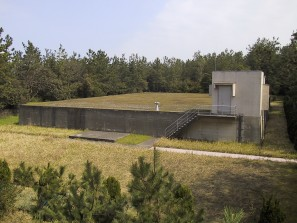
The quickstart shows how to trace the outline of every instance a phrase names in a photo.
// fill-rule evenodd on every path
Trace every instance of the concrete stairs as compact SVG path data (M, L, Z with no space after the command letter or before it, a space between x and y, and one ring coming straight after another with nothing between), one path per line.
M165 135L167 138L171 138L175 136L183 129L187 126L198 116L199 112L199 110L197 109L191 109L187 111L182 115L182 116L170 125L165 129Z

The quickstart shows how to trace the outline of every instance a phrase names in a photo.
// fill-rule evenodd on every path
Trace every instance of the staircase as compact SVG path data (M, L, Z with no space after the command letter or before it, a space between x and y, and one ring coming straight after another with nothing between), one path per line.
M190 123L198 116L199 110L200 109L191 109L187 111L179 118L165 129L165 136L168 138L172 137L178 133L179 131L185 127Z
M178 134L181 130L191 123L197 116L217 116L223 117L221 116L230 117L235 117L237 112L236 110L236 106L227 106L217 105L213 105L211 106L199 106L201 107L191 109L187 111L179 118L170 125L165 129L165 137L169 138L173 137Z

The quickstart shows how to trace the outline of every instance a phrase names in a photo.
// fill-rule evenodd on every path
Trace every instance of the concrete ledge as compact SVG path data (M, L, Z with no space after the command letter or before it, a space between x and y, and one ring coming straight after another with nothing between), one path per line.
M69 138L74 139L82 139L96 141L113 142L130 134L128 133L108 132L98 131L97 131L88 131L77 134L69 136Z

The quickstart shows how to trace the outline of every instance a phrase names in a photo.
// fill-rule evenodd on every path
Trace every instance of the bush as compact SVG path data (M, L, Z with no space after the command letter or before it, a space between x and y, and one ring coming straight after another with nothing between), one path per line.
M131 195L132 204L137 213L136 222L199 222L203 221L203 209L201 209L199 213L195 213L193 198L191 191L186 187L177 182L174 178L173 175L164 170L161 166L158 166L158 152L154 150L153 164L146 162L144 157L139 157L137 162L132 164L131 169L132 179L128 186L129 191Z
M104 185L106 186L108 193L111 198L111 199L115 199L115 198L120 196L121 195L121 191L120 184L118 180L115 180L117 179L113 177L109 177L104 181Z
M10 182L11 180L11 172L7 162L4 160L0 160L0 182L5 183Z
M17 191L16 187L11 183L11 172L7 163L5 160L1 160L0 163L0 218L4 217L5 214L9 212L13 209L16 197Z
M280 201L273 195L271 195L268 199L264 197L263 198L263 205L260 214L260 218L258 222L259 223L283 223L286 217L280 207Z
M286 117L287 123L287 129L289 137L289 138L293 144L294 142L294 147L297 151L297 98L295 97L286 96L284 102L284 109Z
M103 222L117 222L118 219L121 222L127 222L127 217L124 212L124 209L127 205L127 198L121 195L119 182L114 177L109 177L103 184L102 181L101 171L90 162L87 161L81 180L77 180L73 174L70 174L68 182L64 183L62 178L64 171L64 167L60 167L60 170L54 169L48 164L48 168L36 169L38 180L34 186L37 193L37 205L35 209L35 217L44 221L71 222L86 222L90 223Z
M63 176L65 169L64 165L57 169L53 168L49 163L48 166L43 168L36 168L36 172L38 176L38 180L33 188L37 193L37 204L35 209L36 217L40 219L40 220L49 221L53 220L52 213L58 213L61 203L59 203L61 197L63 198L66 193L64 184L63 180ZM48 211L48 206L52 206L52 209L50 213Z
M32 167L26 167L24 162L21 162L19 167L15 169L14 168L13 175L13 182L17 185L28 187L32 187L34 184L33 170Z

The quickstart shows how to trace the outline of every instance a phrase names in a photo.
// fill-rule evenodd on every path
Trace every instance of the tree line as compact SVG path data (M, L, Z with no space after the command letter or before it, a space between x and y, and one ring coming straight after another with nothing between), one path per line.
M287 59L283 64L281 70L283 73L287 73L289 74L286 81L286 82L290 83L286 86L285 92L284 105L284 109L287 121L287 127L289 138L294 145L294 147L297 151L297 32L292 35L292 40L291 44L283 48L283 53Z
M286 95L290 89L292 84L291 80L297 79L296 72L296 62L290 58L297 53L292 48L296 47L293 42L287 46L281 47L277 39L259 39L253 44L248 46L246 56L241 51L237 52L227 49L219 54L213 53L202 55L199 51L194 53L193 58L185 61L175 58L164 57L149 61L145 57L133 54L128 57L124 55L110 57L103 50L94 51L90 49L83 57L76 53L68 54L61 44L58 50L46 49L43 55L40 49L30 41L23 43L23 51L17 51L12 48L13 40L9 35L4 35L4 30L0 27L0 108L13 108L22 103L34 101L41 101L58 100L130 93L139 92L191 92L208 93L208 87L211 82L211 73L215 70L263 70L271 87L271 93L275 95Z

